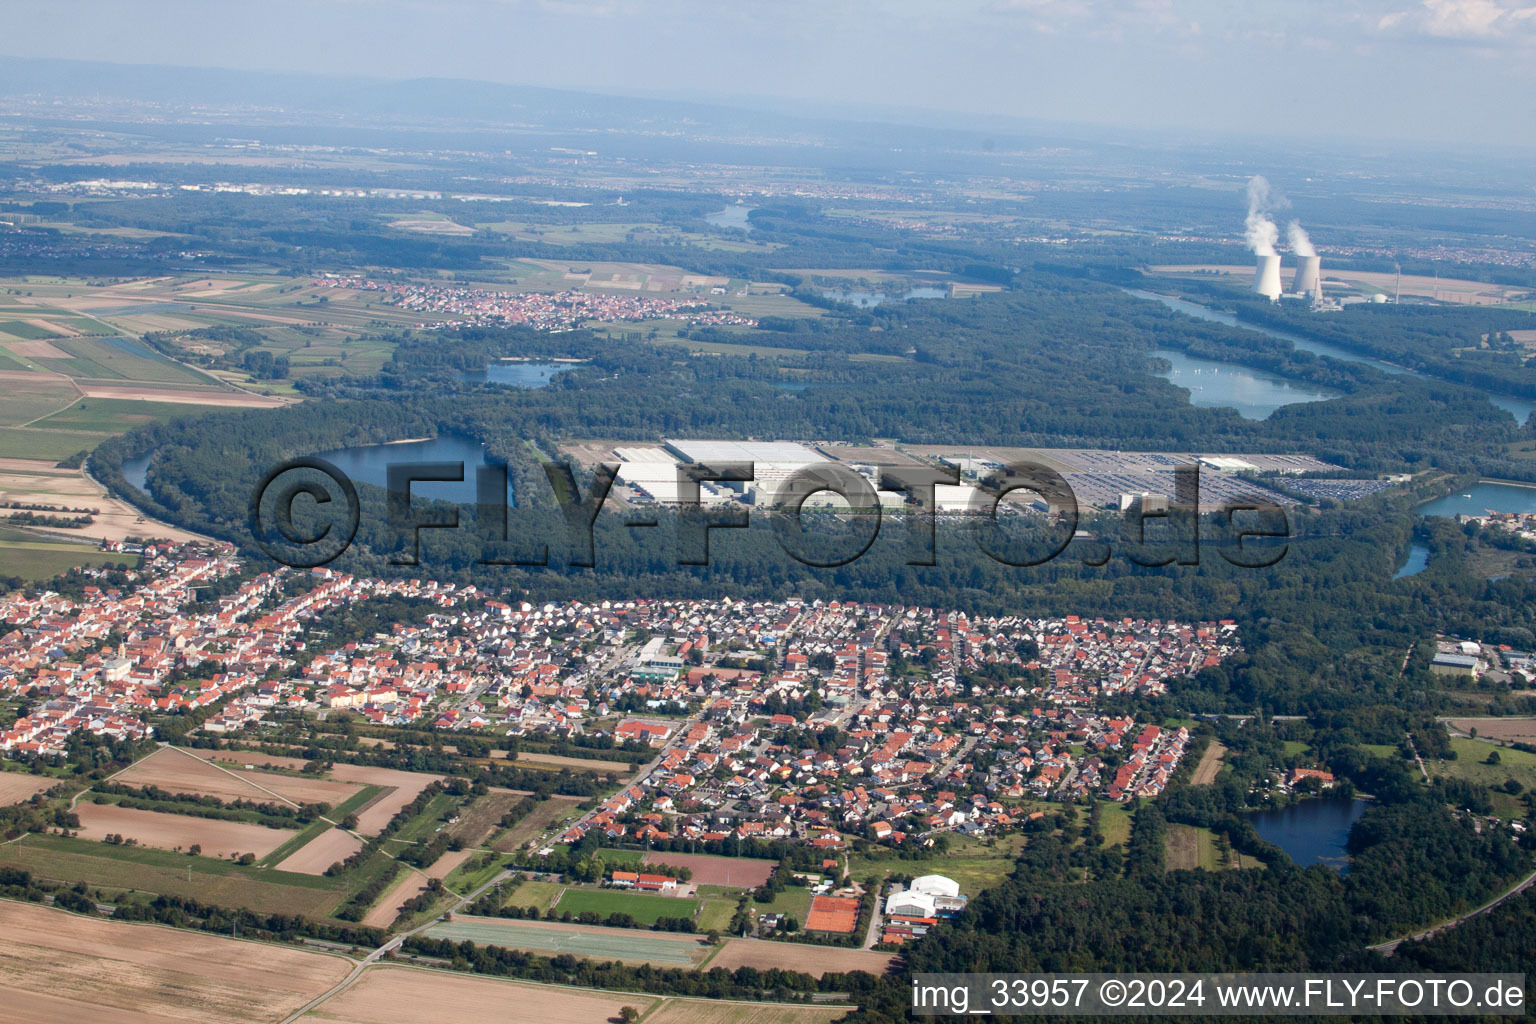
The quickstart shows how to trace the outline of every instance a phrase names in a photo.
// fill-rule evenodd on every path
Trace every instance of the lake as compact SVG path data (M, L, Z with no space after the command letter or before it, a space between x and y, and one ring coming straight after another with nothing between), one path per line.
M1536 513L1536 487L1479 481L1467 491L1460 491L1420 505L1417 510L1421 515L1451 517L1458 515L1482 515L1488 510L1511 513Z
M851 290L825 290L822 294L828 298L854 305L861 308L869 308L888 301L910 301L916 299L942 299L950 297L948 287L924 286L916 286L898 293L855 289Z
M147 482L147 472L153 452L135 458L123 460L122 465L122 472L127 482L145 494L149 493Z
M461 379L469 383L485 383L527 388L539 388L547 386L555 375L576 365L571 363L549 363L497 361L481 371L468 371L461 375Z
M1153 354L1171 363L1171 370L1157 374L1175 385L1189 390L1189 402L1198 407L1233 408L1244 418L1256 420L1263 419L1282 406L1323 400L1337 396L1336 392L1291 380L1275 374L1230 363L1194 357L1177 350L1159 349Z
M705 216L704 220L713 226L729 229L738 229L750 233L754 230L748 216L755 207L751 207L744 204L734 204L720 211Z
M1413 576L1423 571L1428 565L1430 552L1426 545L1415 542L1410 545L1407 557L1403 564L1393 575L1394 580Z
M1261 838L1282 848L1298 866L1304 867L1319 863L1345 873L1348 869L1346 845L1351 826L1367 810L1368 802L1360 799L1318 797L1306 799L1282 809L1259 811L1247 816Z
M1138 289L1122 288L1126 292L1138 297L1159 302L1168 308L1193 317L1240 329L1253 331L1291 343L1296 348L1343 361L1370 366L1389 374L1410 376L1420 379L1433 379L1426 375L1403 366L1355 353L1337 346L1317 341L1283 330L1240 321L1234 315L1210 309L1204 306L1173 297ZM1511 413L1519 423L1525 423L1536 409L1536 401L1486 394L1490 403Z
M454 502L463 506L473 506L476 502L475 472L477 467L489 464L484 445L466 436L446 434L432 439L360 446L317 453L317 457L332 463L354 482L387 487L387 468L392 463L417 462L463 462L465 480L461 482L437 482L412 484L412 498L430 498Z

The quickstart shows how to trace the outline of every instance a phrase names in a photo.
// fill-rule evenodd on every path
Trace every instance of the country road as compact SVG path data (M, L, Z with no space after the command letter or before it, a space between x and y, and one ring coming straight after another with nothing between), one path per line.
M283 1020L280 1024L292 1024L329 999L343 991L357 981L369 966L385 955L399 948L406 939L426 930L439 922L443 913L434 915L423 924L391 938L355 965L349 975L336 985L300 1008ZM478 898L493 886L505 880L511 873L504 870L468 894L462 897L444 913L455 913Z
M1532 872L1516 885L1499 896L1477 908L1448 921L1411 935L1367 947L1390 957L1402 942L1423 939L1447 929L1453 928L1460 923L1487 911L1522 892L1536 883L1536 872Z

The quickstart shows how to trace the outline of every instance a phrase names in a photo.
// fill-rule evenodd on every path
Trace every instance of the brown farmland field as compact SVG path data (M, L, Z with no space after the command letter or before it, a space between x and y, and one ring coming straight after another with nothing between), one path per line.
M647 864L662 864L675 867L686 867L692 870L691 883L729 886L741 888L754 888L765 883L774 870L776 862L764 859L744 858L652 851L646 853L642 861Z
M4 806L19 803L30 799L34 794L42 792L57 784L61 780L48 776L37 776L15 772L2 772L0 776L0 806Z
M842 973L861 971L879 976L890 970L899 958L891 954L865 950L775 942L765 940L732 938L728 940L719 954L709 962L708 968L721 967L731 971L740 966L748 966L763 970L778 968L803 972L818 978L829 972Z
M263 825L125 808L110 804L98 805L83 801L76 809L82 823L79 833L82 838L99 840L112 833L137 840L140 845L164 849L187 848L195 844L200 845L204 856L220 857L249 852L261 858L296 835L294 830L269 828Z
M656 997L638 993L619 994L482 978L395 966L371 967L359 981L315 1009L306 1019L341 1024L373 1024L380 1021L408 1021L412 1024L483 1024L487 1021L515 1020L520 1024L602 1024L618 1017L623 1006L632 1006L643 1013L656 1003Z
M0 902L0 1016L10 1024L57 1024L62 1021L91 1021L97 1024L150 1024L172 1021L242 1024L279 1020L345 977L350 966L343 958L150 925L109 922L30 905Z
M1194 773L1192 780L1192 785L1209 785L1214 783L1219 772L1226 749L1221 743L1212 740L1206 749Z
M161 748L118 776L116 780L125 785L145 786L150 785L171 791L214 796L222 800L244 799L259 802L273 802L281 798L296 803L327 803L333 806L340 804L357 792L358 786L321 778L303 777L260 771L247 771L234 765L257 764L257 760L210 763L180 748Z
M383 794L358 812L359 820L358 831L369 834L382 830L400 809L411 802L426 786L442 777L437 775L410 772L393 769L345 764L336 764L330 774L334 780L359 784L387 787L390 791Z
M1536 743L1536 718L1476 718L1454 720L1449 723L1458 730L1468 733L1475 728L1478 738L1506 742L1517 742Z
M275 865L278 870L317 875L323 875L332 864L341 861L362 848L362 843L352 835L340 829L333 828L327 830Z
M693 999L668 999L664 1005L646 1018L647 1024L829 1024L846 1016L851 1011L846 1007L816 1006L802 1006Z
M379 899L361 923L367 926L387 929L394 923L405 903L426 891L427 878L420 872L407 868L401 872L393 884Z

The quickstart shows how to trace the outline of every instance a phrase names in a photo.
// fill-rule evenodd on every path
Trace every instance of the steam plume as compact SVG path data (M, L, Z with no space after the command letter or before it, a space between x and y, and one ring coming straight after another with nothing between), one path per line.
M1248 203L1248 212L1245 223L1245 239L1254 253L1259 256L1276 255L1275 245L1278 239L1278 229L1269 215L1271 204L1269 182L1263 176L1257 175L1250 179L1247 187Z
M1298 220L1293 219L1288 226L1288 241L1295 254L1299 257L1312 257L1317 255L1308 234L1301 226Z

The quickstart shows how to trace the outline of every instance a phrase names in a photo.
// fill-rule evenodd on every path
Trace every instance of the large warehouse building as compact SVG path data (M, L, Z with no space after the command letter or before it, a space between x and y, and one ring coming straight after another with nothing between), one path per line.
M751 464L755 478L749 482L721 482L720 486L746 496L755 505L773 505L782 484L797 472L809 466L833 464L831 460L803 444L784 441L761 442L757 441L664 439L665 450L682 463L700 463L711 466L724 466L730 464Z

